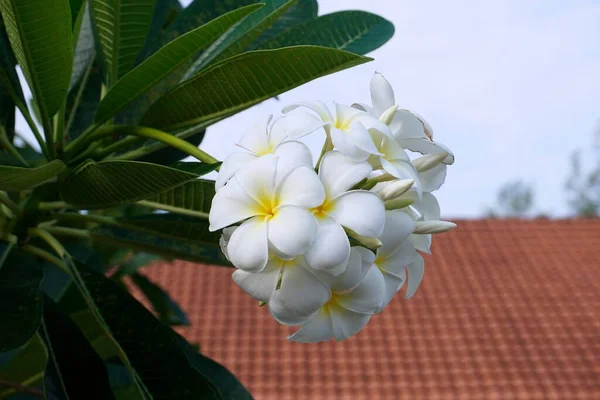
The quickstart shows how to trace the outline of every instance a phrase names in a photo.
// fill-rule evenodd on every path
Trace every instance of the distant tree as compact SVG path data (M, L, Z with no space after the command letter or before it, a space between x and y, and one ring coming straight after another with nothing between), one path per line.
M592 148L594 164L589 171L584 171L582 164L582 151L579 149L573 152L571 162L571 173L566 183L566 187L568 194L568 202L571 209L576 216L592 218L600 216L600 127L595 132L595 143Z
M487 211L488 217L495 218L529 218L533 209L535 197L532 185L518 180L504 184L499 190L495 207Z

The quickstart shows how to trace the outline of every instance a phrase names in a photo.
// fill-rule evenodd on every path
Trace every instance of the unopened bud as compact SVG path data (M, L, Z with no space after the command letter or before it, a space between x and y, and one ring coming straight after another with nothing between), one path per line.
M402 195L408 191L414 184L414 180L410 179L403 180L398 180L389 184L378 191L379 196L381 197L383 201L391 200L396 198Z
M429 170L441 164L443 160L445 160L449 153L443 152L439 153L435 153L426 155L418 158L412 161L412 163L418 172L424 172Z
M404 197L400 198L397 198L385 201L384 203L386 211L387 210L392 210L401 209L409 206L414 203L414 199L410 197Z
M454 229L457 225L451 222L445 221L415 221L415 229L413 233L418 234L432 234L443 233Z
M398 106L394 105L386 110L379 118L384 124L389 125L393 120L398 110Z
M267 304L263 301L259 301L258 306L261 307L265 306Z
M393 180L396 180L397 178L387 172L375 177L369 178L362 188L364 190L369 190L376 186L378 183L385 182Z
M374 250L382 246L382 242L378 238L365 236L359 234L348 228L344 228L349 237L353 238L358 242L365 247L369 249Z

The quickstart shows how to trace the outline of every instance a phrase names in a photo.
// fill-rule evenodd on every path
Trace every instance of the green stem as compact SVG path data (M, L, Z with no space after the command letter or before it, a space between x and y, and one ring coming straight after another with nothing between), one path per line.
M97 152L98 147L100 146L100 142L94 142L85 150L75 157L68 162L71 164L77 164L81 162L87 158L92 158L96 159L98 158L96 154Z
M0 146L1 146L21 162L24 166L28 167L30 166L27 162L17 150L8 138L4 129L1 125L0 127Z
M62 201L55 201L53 202L40 202L38 206L39 210L51 210L62 209L71 208L66 202Z
M61 260L50 253L40 248L30 245L26 245L22 247L23 250L28 252L31 254L41 258L55 265L66 273L70 275L70 272L66 264Z
M115 218L98 215L90 214L68 213L58 213L53 215L49 217L56 220L69 221L80 221L94 223L111 225L118 226L123 226Z
M1 191L0 192L0 203L2 203L6 205L11 211L17 215L18 215L22 214L23 210L15 203L9 198L7 194Z
M88 231L79 229L63 227L47 227L43 230L51 234L67 236L82 239L87 239L91 238L91 234Z
M50 119L45 116L41 116L44 134L44 137L46 142L46 146L50 159L54 159L56 154L54 146L53 127Z
M32 118L30 113L26 106L19 101L18 103L15 103L21 112L21 113L28 124L36 139L45 157L48 159L50 158L46 144L42 137L40 132Z
M102 125L92 124L79 136L71 142L66 145L65 149L66 153L71 155L78 152L85 148L92 136Z
M316 165L315 169L318 171L319 168L322 160L326 153L332 150L333 150L333 144L331 139L329 133L327 133L326 140L322 148L322 150Z
M74 120L77 110L81 102L88 78L89 78L93 65L93 60L91 60L82 77L80 81L79 85L72 108L65 126L65 131L68 133Z
M66 99L64 100L59 110L54 118L54 140L56 148L55 149L57 157L62 159L64 141L65 129L65 119L66 103Z
M207 213L196 211L179 208L171 206L164 204L144 200L136 202L136 204L154 209L168 211L177 214L191 216L206 219L208 219L209 214Z
M97 132L88 139L95 140L105 137L122 134L146 138L156 140L186 153L198 159L199 161L210 164L218 162L218 160L186 141L168 133L151 128L131 125L110 125ZM79 149L76 147L68 150L68 154L72 155Z

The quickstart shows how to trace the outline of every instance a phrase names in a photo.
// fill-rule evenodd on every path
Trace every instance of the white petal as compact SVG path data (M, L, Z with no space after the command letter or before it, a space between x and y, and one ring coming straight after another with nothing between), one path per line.
M227 249L228 244L232 234L237 229L237 225L233 227L225 228L222 231L222 235L220 236L219 243L221 250L227 259L227 260L231 261L228 254Z
M394 92L388 81L384 78L382 74L376 72L371 80L370 85L371 98L375 115L378 117L382 115L384 111L395 104Z
M271 144L276 146L288 137L292 139L304 136L324 127L327 124L319 117L317 117L314 113L298 110L296 112L287 114L275 120L269 134L269 140Z
M331 296L329 288L314 275L300 265L293 265L291 266L284 266L283 271L281 286L274 294L269 303L269 309L276 320L283 324L290 325L299 325L309 320L312 316L316 312L328 302Z
M338 275L343 272L347 263L350 252L350 246L348 238L342 227L335 221L335 220L326 217L318 219L319 225L314 243L304 256L306 260L313 269L325 271L331 274L337 273Z
M403 145L401 140L409 138L420 138L429 140L425 132L423 123L411 112L407 110L398 110L394 119L390 125L390 128L394 137L402 147L407 148L407 147Z
M374 263L375 255L368 249L358 246L354 246L351 250L347 266L343 272L337 276L334 276L330 274L317 272L317 276L330 287L333 292L345 292L357 286L361 281L367 272Z
M334 120L332 115L325 103L321 101L307 101L298 103L285 107L282 111L283 113L287 113L299 107L305 107L310 109L317 113L318 116L325 122L333 122Z
M424 261L421 255L417 255L416 260L407 267L408 275L408 281L406 295L407 299L411 298L415 293L419 286L422 280L424 273Z
M416 259L417 255L416 249L410 240L405 240L402 244L395 252L385 257L381 256L378 252L377 264L378 268L386 273L394 275L398 277L402 277L404 273L404 269Z
M265 268L260 273L252 273L241 270L236 270L232 275L234 282L248 294L257 300L268 303L275 291L282 264L281 260L276 259L268 262Z
M424 220L441 220L440 211L440 207L438 202L434 195L430 193L423 193L421 200L415 201L412 205L423 217Z
M336 128L332 128L330 131L331 138L335 149L356 161L363 161L367 159L371 154L371 152L365 150L358 145L351 134ZM376 148L374 151L377 152Z
M294 167L300 165L305 165L311 167L313 166L313 162L312 155L308 147L303 143L296 141L287 141L282 143L274 149L274 154L279 157L277 169L277 175L284 176Z
M351 137L353 142L360 148L370 154L382 155L373 140L372 135L369 130L364 124L359 122L352 123L350 130L346 133L349 133ZM381 131L375 130L377 132Z
M238 146L243 148L258 155L262 155L270 152L267 133L268 131L268 124L273 116L269 114L268 118L255 122L246 133L245 133L237 144Z
M439 165L431 169L424 172L419 173L419 177L422 184L422 188L424 192L432 192L439 189L443 185L445 181L447 170L447 165L443 164L439 164Z
M352 107L365 112L372 116L376 116L374 114L373 108L370 106L366 104L362 103L354 103L353 102Z
M422 186L420 181L419 176L414 166L410 161L402 160L388 160L380 157L381 164L384 170L388 173L399 179L411 179L415 181L413 185L412 189L415 190L419 197L422 195Z
M414 230L415 224L412 218L404 212L396 210L385 211L385 224L383 232L380 238L382 245L378 250L378 255L385 257L395 252L409 236Z
M431 234L411 234L409 239L412 243L416 249L427 254L431 254L431 250L432 236Z
M358 162L337 151L332 151L325 154L321 162L319 169L319 177L329 198L333 198L342 193L347 191L370 174L372 169L367 161Z
M382 271L383 277L385 281L385 294L382 306L378 312L381 312L391 301L395 295L401 288L404 284L406 280L406 269L403 269L402 272L403 276L401 277L395 276Z
M268 258L267 224L264 217L255 217L245 222L233 232L227 247L229 257L233 265L240 269L250 272L259 272L263 270L267 264Z
M325 192L322 184L318 176L312 168L305 165L301 165L294 168L285 176L277 186L275 191L277 200L277 204L284 205L294 205L301 206L305 208L313 208L321 205L325 199Z
M277 158L273 154L268 154L248 163L245 167L238 170L234 177L237 182L244 192L258 203L268 208L271 204L265 204L270 202L273 196L276 172Z
M270 243L276 252L281 256L285 258L291 258L301 254L310 248L316 237L318 225L315 218L312 213L302 208L295 206L283 206L276 209L273 217L268 222L268 238Z
M385 281L381 272L376 266L372 265L358 285L348 292L336 295L335 300L339 306L351 311L367 314L371 314L379 310L383 304L385 291Z
M257 158L257 156L253 154L247 152L243 153L233 153L225 159L220 167L218 176L215 183L215 189L218 190L228 182L238 169Z
M410 161L410 158L406 152L394 139L387 136L374 129L369 130L372 136L379 134L381 140L379 149L385 159L390 160L401 160Z
M357 190L344 193L333 200L334 204L331 216L339 223L343 226L348 228L361 235L371 237L380 237L383 231L385 220L385 210L383 202L375 193L361 190Z
M333 337L333 328L330 314L326 307L323 307L300 329L292 335L288 337L289 340L306 343L310 343L323 341L327 341Z
M257 214L257 209L258 205L255 200L246 194L240 187L234 178L228 184L217 191L213 198L209 215L210 231L215 231L246 219Z
M447 165L450 165L454 163L455 158L452 152L444 145L438 142L432 142L429 138L425 137L419 138L396 138L397 142L404 148L423 154L435 154L445 152L449 155L441 162Z
M335 123L337 127L347 126L348 127L351 125L353 120L357 115L363 114L367 115L362 111L348 106L343 104L338 103L334 103L335 109Z
M371 317L370 314L355 313L344 308L331 304L328 308L333 329L333 335L336 341L341 341L353 336L362 330L366 325Z

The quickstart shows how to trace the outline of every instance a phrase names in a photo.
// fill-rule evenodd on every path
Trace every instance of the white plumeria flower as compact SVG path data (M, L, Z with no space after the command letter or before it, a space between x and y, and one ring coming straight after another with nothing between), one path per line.
M319 170L319 176L325 191L325 196L322 202L312 210L318 222L318 230L315 242L305 255L307 261L314 269L323 270L335 275L343 272L346 265L350 251L350 244L344 226L360 235L370 237L379 237L383 231L385 219L385 209L382 200L375 193L363 190L349 190L355 185L369 175L372 169L367 161L357 162L337 151L328 152L323 158Z
M373 252L361 247L353 247L348 266L343 274L335 277L325 274L321 275L331 289L331 297L298 331L288 338L293 341L304 342L314 342L325 341L333 338L338 341L346 339L358 333L366 325L373 314L381 308L385 291L385 283L382 275L373 264L374 258ZM270 307L272 313L280 318L286 312L281 310L281 302L271 302Z
M292 258L305 252L314 242L318 227L315 217L309 210L322 204L326 196L322 184L312 168L302 165L294 168L283 177L277 173L278 165L278 157L271 155L266 155L253 161L237 171L232 179L215 194L209 215L210 231L215 231L243 221L240 227L233 232L227 246L227 254L231 262L238 268L253 272L259 272L266 266L269 256L269 249L283 258Z
M316 276L315 272L305 261L301 255L293 260L284 260L274 256L261 272L255 273L239 270L233 272L233 279L243 290L254 298L268 304L275 318L283 324L299 325L303 323L325 304L330 300L330 289L323 281Z
M433 154L443 152L449 153L443 163L449 165L454 162L454 156L450 150L442 144L433 140L433 131L428 123L421 117L415 113L402 109L397 111L395 116L389 125L396 142L403 148L423 154ZM379 119L387 110L396 105L394 93L393 89L387 80L379 73L375 73L370 84L372 107L362 104L355 104L353 106L368 113Z
M322 127L324 123L318 120L303 118L293 115L281 117L271 124L272 115L265 120L259 121L252 125L236 145L246 151L231 154L223 161L215 185L217 190L224 186L227 181L233 176L238 169L259 157L268 154L280 156L279 173L284 174L290 168L300 165L313 166L312 154L306 145L293 139L301 137Z
M328 137L327 140L339 151L357 161L363 161L369 158L370 155L381 155L369 132L370 128L383 132L391 137L391 131L387 126L376 118L364 112L348 106L337 103L335 103L335 115L331 113L328 107L322 101L311 101L291 105L283 109L283 113L287 113L300 107L304 107L308 108L316 113L322 122L327 123L324 127ZM297 114L304 116L301 118L315 118L314 114L300 110L287 115Z

